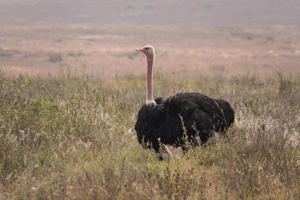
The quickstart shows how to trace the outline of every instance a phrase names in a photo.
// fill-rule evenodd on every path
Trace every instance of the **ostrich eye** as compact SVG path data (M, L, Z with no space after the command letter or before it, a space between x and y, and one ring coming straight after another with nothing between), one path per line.
M150 48L145 48L147 50Z

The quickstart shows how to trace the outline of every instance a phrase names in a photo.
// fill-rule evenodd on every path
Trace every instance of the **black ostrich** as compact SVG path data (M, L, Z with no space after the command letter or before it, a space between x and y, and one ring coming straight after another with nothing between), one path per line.
M137 120L135 127L139 143L144 145L143 148L153 148L158 153L161 144L172 145L176 147L181 146L185 152L185 148L184 145L187 138L190 141L192 145L199 145L195 136L199 136L202 143L207 142L208 138L212 135L213 131L225 133L234 121L234 112L229 103L221 99L213 99L198 93L179 93L164 100L160 97L154 100L152 90L152 79L153 63L155 54L153 46L147 45L142 48L135 50L142 52L146 55L147 61L146 102L139 111Z

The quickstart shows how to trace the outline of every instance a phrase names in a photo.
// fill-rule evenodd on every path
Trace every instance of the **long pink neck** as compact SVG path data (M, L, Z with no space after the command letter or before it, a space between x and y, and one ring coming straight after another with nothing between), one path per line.
M155 104L155 102L153 98L152 80L153 67L153 63L154 57L153 55L148 55L147 58L147 78L146 83L147 81L146 90L146 104L153 103Z

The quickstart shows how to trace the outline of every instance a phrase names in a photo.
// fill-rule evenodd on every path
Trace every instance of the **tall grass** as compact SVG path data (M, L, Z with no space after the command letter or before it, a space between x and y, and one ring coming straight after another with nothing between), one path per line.
M28 76L10 77L1 72L0 84L0 199L300 199L300 135L300 77L291 79L279 75L265 82L252 75L237 76L227 80L221 77L194 79L168 77L159 73L155 75L154 86L154 96L167 97L178 92L189 91L199 92L215 98L222 98L230 102L236 113L237 128L229 130L226 137L216 136L210 139L208 146L191 149L185 155L179 154L170 161L159 161L154 151L145 150L138 144L134 128L137 112L145 100L145 76L128 76L105 82L87 75L77 76L68 71L60 73L56 76Z

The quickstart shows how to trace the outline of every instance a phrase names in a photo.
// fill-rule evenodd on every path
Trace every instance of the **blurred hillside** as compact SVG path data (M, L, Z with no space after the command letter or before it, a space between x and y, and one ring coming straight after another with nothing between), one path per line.
M170 25L175 24L180 24L221 25L258 24L262 24L299 25L300 19L300 1L296 0L289 0L285 1L279 0L266 0L262 1L256 0L247 1L227 0L202 1L196 0L189 0L185 1L175 0L171 1L161 0L146 1L130 0L125 1L109 0L100 0L102 1L90 0L85 1L77 0L69 0L65 1L53 0L46 0L42 1L34 0L0 0L0 21L13 22L43 22L76 23L113 24L166 24Z

